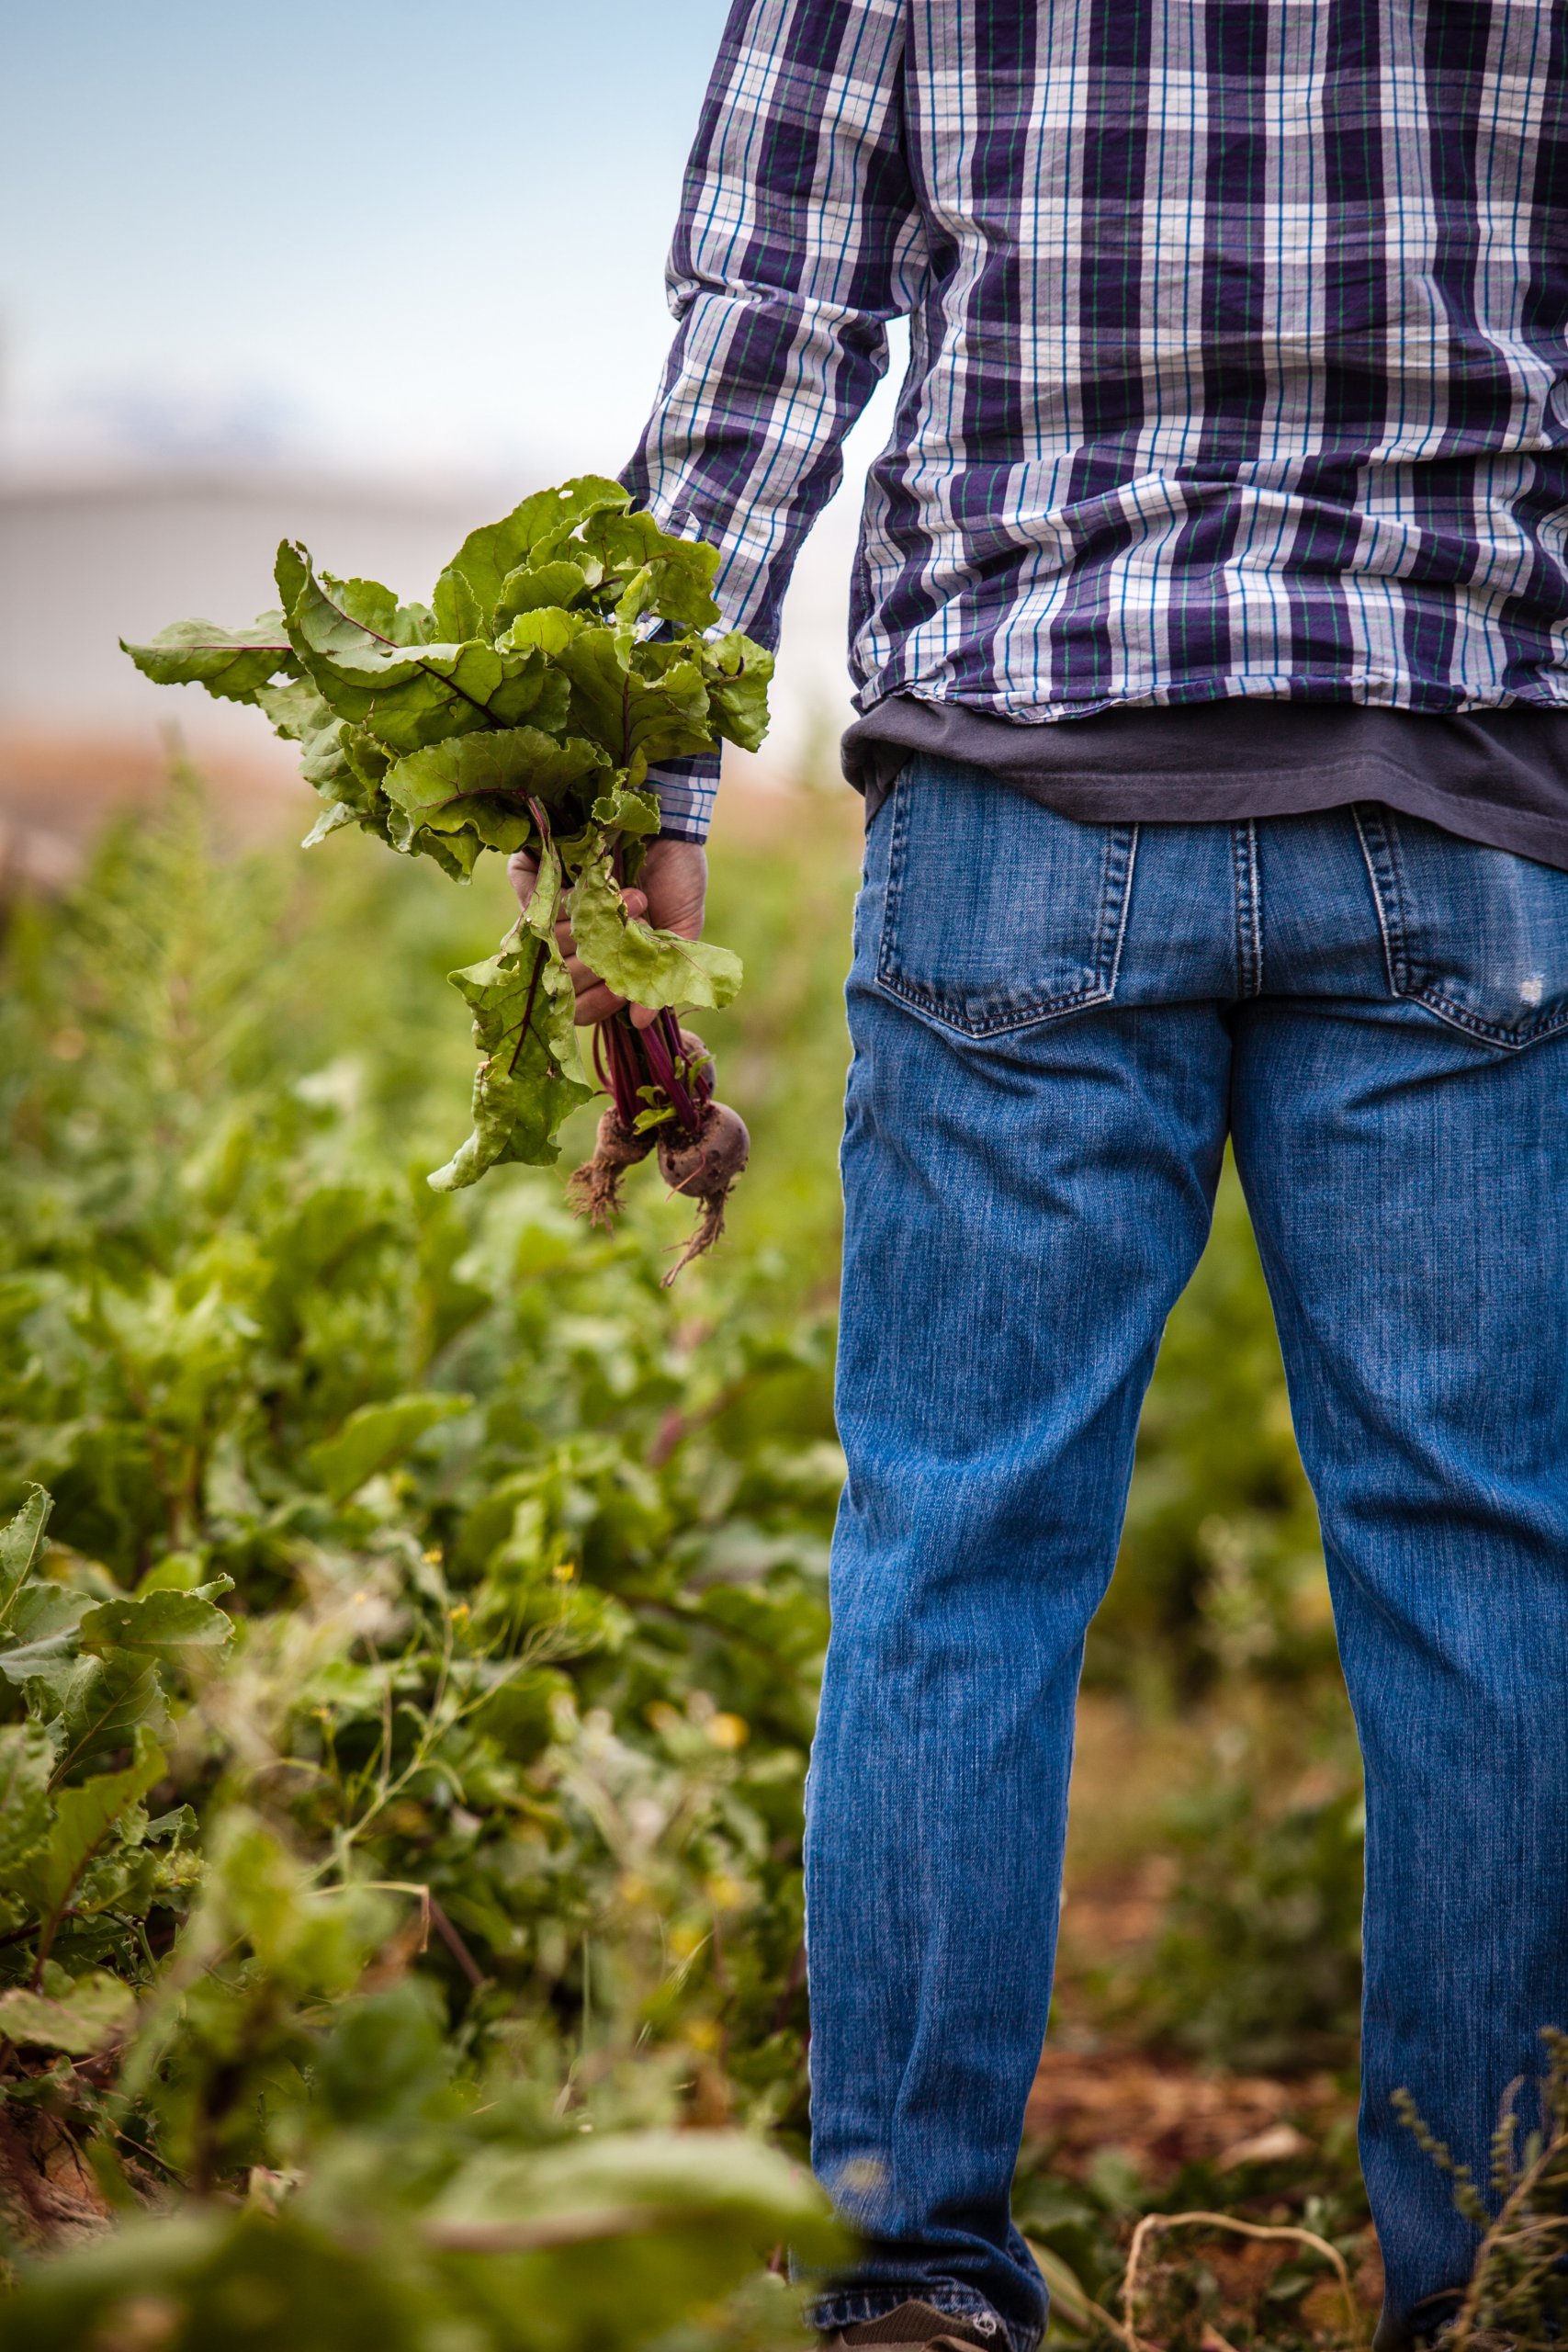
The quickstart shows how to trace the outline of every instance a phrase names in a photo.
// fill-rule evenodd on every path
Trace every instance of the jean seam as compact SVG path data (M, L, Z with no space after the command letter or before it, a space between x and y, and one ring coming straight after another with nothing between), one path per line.
M1404 997L1409 995L1405 912L1392 826L1371 804L1353 803L1352 813L1369 876L1382 946L1387 983L1392 996Z
M1109 828L1102 877L1102 902L1097 953L1106 1000L1113 996L1118 981L1130 910L1133 883L1141 830L1135 823L1130 827ZM1111 902L1113 861L1119 861L1113 933L1110 943L1109 969L1105 963L1106 933L1112 922Z
M981 1042L1111 1001L1111 990L1099 986L1020 1008L1009 1008L1005 1013L984 1023L967 1023L958 1016L953 1008L908 983L891 978L886 970L877 971L877 985L886 993L956 1035Z
M1261 922L1261 890L1256 820L1249 819L1233 828L1233 868L1235 873L1238 993L1244 998L1257 998L1263 990L1263 949Z

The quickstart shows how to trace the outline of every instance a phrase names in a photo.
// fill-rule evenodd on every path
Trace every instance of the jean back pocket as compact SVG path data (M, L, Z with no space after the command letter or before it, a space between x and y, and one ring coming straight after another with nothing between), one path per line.
M1380 807L1361 806L1355 812L1383 928L1390 986L1396 995L1418 1002L1441 1019L1491 1045L1515 1050L1568 1025L1568 872L1460 838L1429 822Z
M879 987L942 1025L976 1038L997 1035L1109 1001L1114 994L1137 841L1136 825L1082 823L1057 814L973 769L920 755L907 766L894 786L886 901L875 969Z

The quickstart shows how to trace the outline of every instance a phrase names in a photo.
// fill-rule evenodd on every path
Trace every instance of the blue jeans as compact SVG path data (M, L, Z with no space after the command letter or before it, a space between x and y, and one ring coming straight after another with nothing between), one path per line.
M919 2296L1029 2352L1045 2318L1043 2281L1010 2219L1010 2185L1050 2000L1076 1693L1086 1630L1112 1570L1142 1400L1165 1320L1202 1250L1228 1136L1247 1192L1281 1338L1300 1446L1319 1505L1342 1657L1366 1761L1368 1806L1362 2163L1388 2270L1382 2345L1404 2343L1414 2307L1469 2275L1475 2237L1390 2105L1398 2086L1484 2183L1488 2138L1507 2085L1541 2068L1538 2028L1568 2019L1568 876L1370 805L1246 824L1074 823L953 764L918 761L872 824L849 993L854 1051L843 1162L848 1216L839 1407L850 1473L834 1546L832 1635L807 1809L814 2164L866 2245L818 2307L818 2324L842 2326Z

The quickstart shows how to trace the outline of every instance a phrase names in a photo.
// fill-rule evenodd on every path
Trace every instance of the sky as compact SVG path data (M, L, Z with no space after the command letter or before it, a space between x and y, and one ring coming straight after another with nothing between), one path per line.
M648 406L670 332L661 276L686 153L726 12L725 0L272 0L264 9L182 0L0 0L6 83L0 156L0 408L12 448L63 450L101 439L144 447L305 447L370 466L412 460L494 470L536 455L613 467L621 462Z
M515 496L576 470L619 471L649 413L671 333L663 274L682 176L728 3L725 0L271 0L265 8L183 0L0 0L0 477L99 478L132 468L259 464L407 486L443 482L458 500ZM848 714L844 646L848 580L863 468L889 429L894 386L886 384L847 447L845 488L812 538L786 607L772 753L790 761Z

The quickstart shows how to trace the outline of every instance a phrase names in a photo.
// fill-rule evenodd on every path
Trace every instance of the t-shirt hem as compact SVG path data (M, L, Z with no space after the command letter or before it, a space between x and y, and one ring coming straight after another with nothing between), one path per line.
M1508 776L1503 792L1448 788L1391 754L1391 743L1359 740L1353 751L1336 758L1328 746L1292 760L1271 757L1260 743L1246 771L1205 763L1202 718L1187 708L1170 730L1169 759L1136 770L1053 763L1032 769L1007 722L971 710L948 744L931 740L942 718L957 708L898 696L856 723L844 739L844 774L866 797L868 822L902 766L917 755L982 767L998 785L1081 821L1186 822L1260 820L1274 815L1304 815L1372 800L1428 821L1463 839L1568 870L1568 775L1562 816L1521 800L1518 775ZM1404 713L1414 727L1427 722Z
M1099 777L1082 785L1056 776L1037 784L997 775L998 788L1015 790L1079 821L1141 822L1261 821L1272 816L1308 815L1373 800L1433 823L1463 839L1568 870L1568 822L1442 792L1394 765L1363 762L1352 773L1324 770L1314 778L1271 779L1266 806L1243 779L1190 783Z

